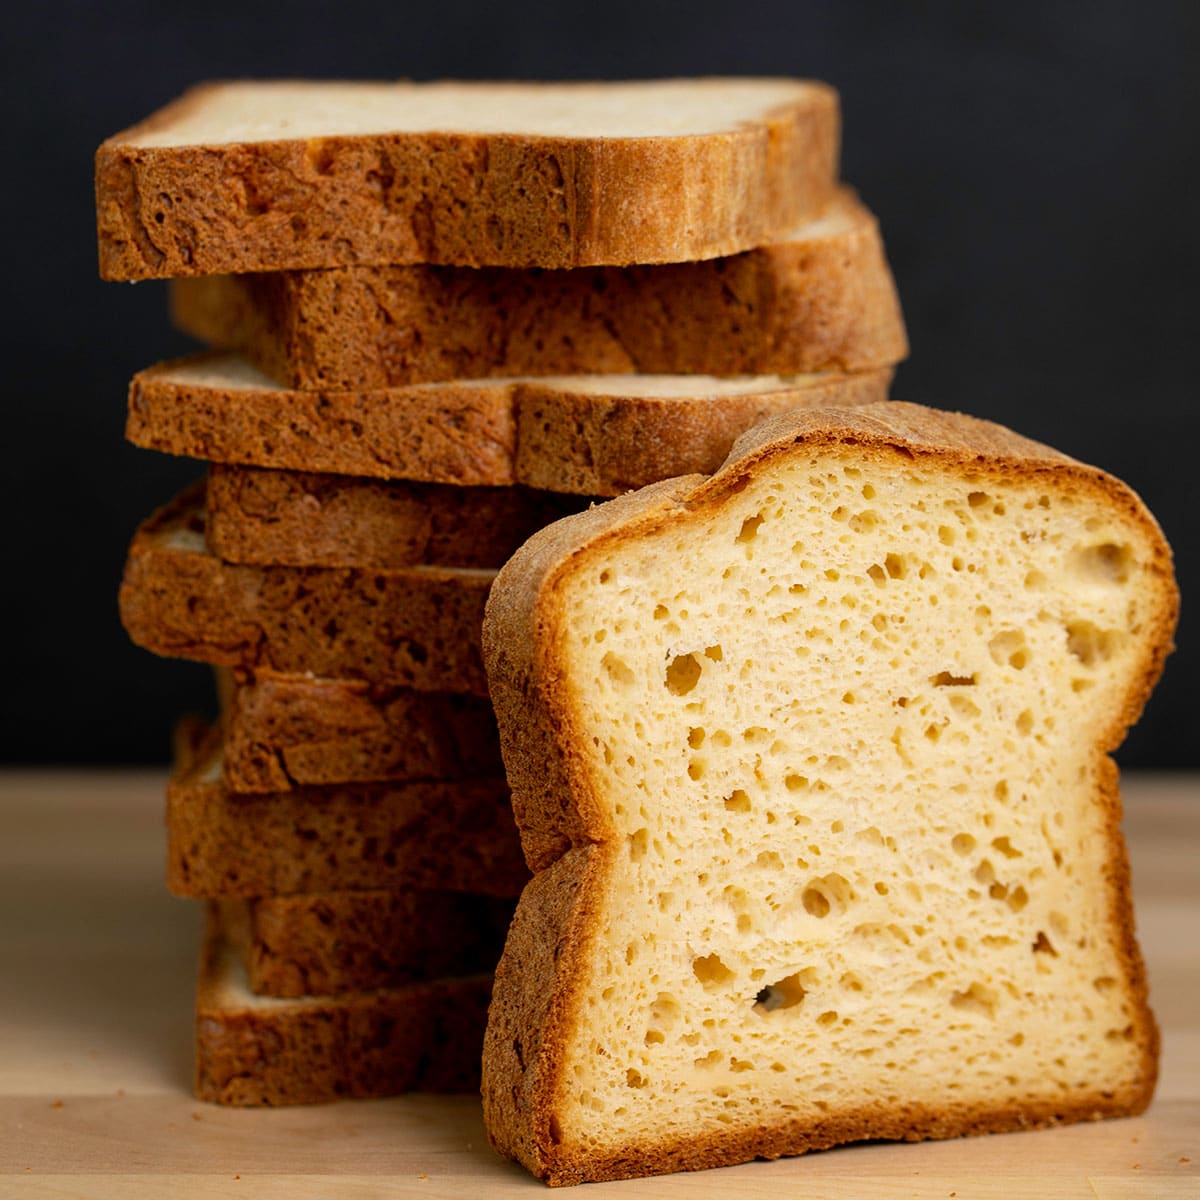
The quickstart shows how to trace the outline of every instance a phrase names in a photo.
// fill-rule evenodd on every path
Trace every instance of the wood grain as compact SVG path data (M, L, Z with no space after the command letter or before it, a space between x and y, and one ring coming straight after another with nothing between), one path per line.
M190 1096L191 1008L200 914L197 906L172 899L163 886L162 774L155 772L6 772L0 774L0 1193L39 1197L288 1197L500 1197L544 1193L540 1185L489 1150L475 1098L417 1096L280 1110L233 1110L199 1104ZM723 1200L774 1200L791 1195L832 1200L916 1199L1099 1200L1200 1198L1200 964L1195 935L1200 916L1200 777L1141 775L1125 781L1126 825L1133 860L1139 934L1150 971L1151 999L1164 1031L1162 1074L1156 1101L1142 1118L1040 1132L915 1145L867 1144L771 1163L756 1163L704 1173L587 1186L587 1197L707 1196Z

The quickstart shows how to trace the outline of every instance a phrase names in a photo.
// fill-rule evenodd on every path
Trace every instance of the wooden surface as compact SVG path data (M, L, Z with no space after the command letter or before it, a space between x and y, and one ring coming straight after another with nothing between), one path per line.
M276 1110L232 1110L199 1104L189 1096L192 987L200 918L198 906L169 898L163 885L162 777L154 773L32 773L0 772L0 1195L72 1197L242 1196L260 1198L537 1196L547 1190L490 1152L474 1098L415 1097ZM1200 1196L1200 777L1140 776L1125 781L1126 825L1133 860L1139 934L1149 966L1152 1001L1165 1033L1162 1072L1156 1101L1144 1117L1046 1131L916 1145L871 1144L703 1173L588 1186L576 1196L758 1198L768 1200L943 1198L1167 1198Z

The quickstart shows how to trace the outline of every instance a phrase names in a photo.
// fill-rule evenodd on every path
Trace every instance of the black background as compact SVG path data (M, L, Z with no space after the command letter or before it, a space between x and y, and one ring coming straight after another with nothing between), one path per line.
M164 284L101 284L96 273L92 180L94 147L200 79L230 76L608 78L709 74L789 74L824 78L841 89L844 120L843 173L880 217L914 346L893 394L996 419L1122 476L1145 497L1174 545L1186 607L1179 648L1145 717L1119 756L1127 766L1200 766L1192 687L1200 667L1185 617L1197 548L1195 364L1197 333L1200 2L906 3L887 1L719 5L616 2L578 6L429 0L421 4L208 3L200 7L117 0L106 4L26 6L6 17L0 93L6 125L0 196L4 248L3 375L4 687L0 688L0 761L128 762L165 760L174 715L210 704L206 668L159 659L129 645L118 624L115 599L125 547L137 522L201 470L196 464L135 450L122 442L125 384L134 370L191 347L166 325Z

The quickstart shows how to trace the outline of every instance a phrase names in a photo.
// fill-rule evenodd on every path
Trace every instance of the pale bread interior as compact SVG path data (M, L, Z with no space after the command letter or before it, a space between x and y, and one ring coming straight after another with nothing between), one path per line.
M529 376L475 379L407 385L393 390L432 392L480 388L508 388L528 384L576 395L689 399L735 395L765 394L816 385L842 376L837 371L789 375L747 375L731 377L696 375L615 374L611 375ZM152 369L154 379L169 384L226 391L293 390L277 383L238 354L230 352L212 354Z
M1150 577L1156 546L1149 522L1073 475L1041 477L803 446L752 477L743 491L636 537L613 538L582 555L561 579L561 663L584 772L611 827L602 896L585 944L577 1010L567 1017L551 1129L565 1154L673 1144L723 1132L895 1112L904 1104L944 1113L1078 1103L1145 1085L1150 1037L1110 873L1119 861L1112 804L1103 801L1101 739L1113 736L1147 666L1147 640L1169 627L1169 585Z
M399 83L293 81L232 82L199 90L165 119L148 122L120 139L125 144L144 148L260 142L287 139L396 133L477 133L582 138L626 138L698 135L733 131L745 123L766 119L773 109L810 98L824 91L801 81L767 78L647 81L603 84Z

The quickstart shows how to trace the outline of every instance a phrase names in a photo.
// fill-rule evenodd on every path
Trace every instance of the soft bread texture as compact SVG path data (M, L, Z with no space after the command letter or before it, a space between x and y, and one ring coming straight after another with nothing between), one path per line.
M198 1099L234 1106L288 1105L325 1102L342 1098L386 1096L408 1091L463 1092L477 1088L479 1052L490 988L489 974L420 982L389 989L290 999L257 996L248 989L244 961L250 939L245 909L237 904L210 905L197 989L194 1091Z
M827 370L858 371L893 365L907 355L904 323L877 222L850 191L843 191L824 214L776 243L727 258L663 266L542 271L392 266L186 278L171 284L171 311L177 326L214 346L240 350L269 376L290 387L350 390L485 376L609 373L790 374Z
M707 79L600 84L239 82L199 86L140 124L105 141L97 151L95 171L100 274L111 280L379 263L434 263L542 267L687 261L729 254L770 242L829 203L836 183L839 130L836 93L822 84L784 79Z
M735 377L636 375L550 377L534 380L474 380L374 390L308 391L283 389L236 355L202 355L157 365L137 374L131 382L126 437L138 446L222 463L469 486L515 485L587 496L612 496L668 476L717 469L737 437L765 418L798 407L861 404L887 399L891 368L848 374Z
M445 780L501 775L503 771L494 714L486 697L375 686L361 680L261 671L231 673L222 680L223 782L233 792L285 791L297 785L429 779Z
M498 960L515 903L510 899L440 891L380 890L268 897L245 902L248 935L243 960L250 989L257 994L287 997L397 987L421 980L492 972Z
M207 898L246 898L351 890L413 888L457 891L504 897L516 896L527 878L504 779L482 777L453 781L428 780L402 783L349 783L256 794L233 793L223 784L220 738L206 736L201 744L183 755L167 790L167 883L176 896Z
M586 505L586 499L518 487L459 487L328 474L214 464L209 468L206 491L206 543L225 562L265 565L404 567L418 565L498 568L533 531Z
M225 564L208 550L205 540L203 484L185 492L140 527L129 549L119 600L122 623L134 642L159 654L229 666L367 679L377 684L432 690L484 693L486 688L479 647L482 611L495 570L422 566L402 568L332 568Z
M713 1166L864 1139L944 1137L1139 1112L1153 1094L1158 1041L1133 930L1113 749L1138 715L1170 647L1177 605L1168 545L1138 497L1115 479L989 423L903 404L784 416L747 435L715 477L673 480L567 519L534 536L500 574L489 605L483 643L517 818L534 878L522 897L498 972L484 1056L484 1115L495 1147L553 1185Z

